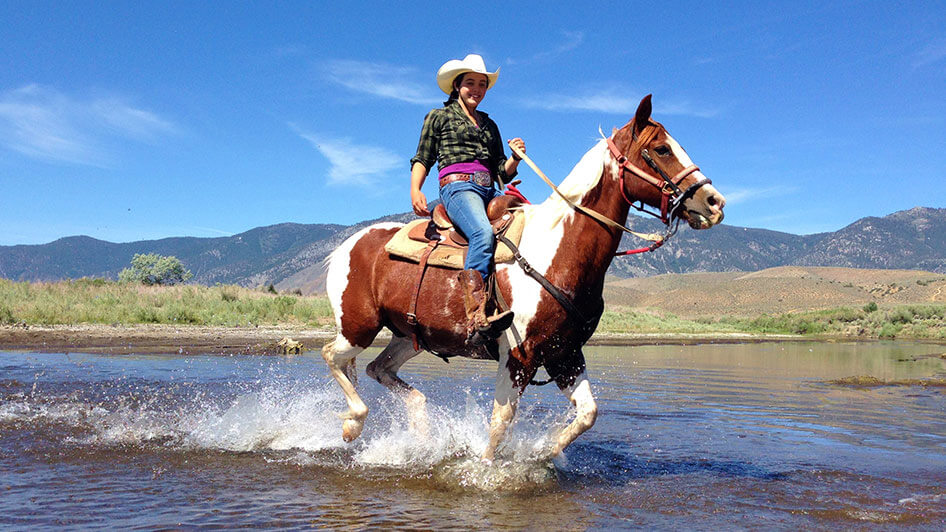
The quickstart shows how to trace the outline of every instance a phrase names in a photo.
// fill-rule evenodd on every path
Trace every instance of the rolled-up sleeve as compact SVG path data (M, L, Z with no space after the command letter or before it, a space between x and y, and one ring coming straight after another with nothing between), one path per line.
M439 129L438 125L440 121L438 118L439 114L435 110L431 110L426 116L424 121L415 156L411 160L411 168L415 162L419 162L429 171L436 161L439 147L438 145Z

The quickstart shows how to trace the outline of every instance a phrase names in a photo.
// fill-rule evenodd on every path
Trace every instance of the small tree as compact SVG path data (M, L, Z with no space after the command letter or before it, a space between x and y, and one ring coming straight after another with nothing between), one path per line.
M135 254L131 262L131 267L122 270L119 274L119 280L125 282L137 282L147 285L172 285L185 282L193 276L191 272L184 268L180 260L173 256L162 256L155 253L149 254Z

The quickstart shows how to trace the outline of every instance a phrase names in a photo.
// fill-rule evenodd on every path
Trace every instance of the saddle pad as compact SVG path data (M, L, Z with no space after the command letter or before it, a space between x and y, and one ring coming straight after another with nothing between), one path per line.
M421 224L427 225L430 219L420 219L407 224L399 230L395 234L385 245L385 251L392 255L419 263L422 255L428 246L424 243L410 239L408 235L411 229ZM463 269L467 247L462 249L446 246L438 245L436 249L432 252L428 260L429 265L461 270ZM524 212L519 211L507 213L514 217L504 235L517 246L521 238L525 220ZM497 242L494 258L496 263L510 262L515 258L513 253L503 242Z

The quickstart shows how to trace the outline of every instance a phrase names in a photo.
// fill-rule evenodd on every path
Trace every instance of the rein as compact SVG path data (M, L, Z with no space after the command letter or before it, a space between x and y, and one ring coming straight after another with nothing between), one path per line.
M614 253L617 256L652 251L660 247L675 231L669 231L663 235L655 233L642 233L636 232L617 222L593 210L577 204L564 195L558 188L536 164L530 157L516 147L510 146L511 150L520 158L529 165L535 173L572 208L596 220L605 225L654 243L648 246L627 252ZM623 192L623 180L622 182L622 194Z
M678 185L688 176L699 171L699 166L691 165L685 168L672 178L657 164L646 148L641 150L641 156L645 161L660 177L653 176L632 163L618 148L614 142L613 136L606 139L611 154L618 164L621 172L621 182L620 187L623 198L628 205L639 211L659 218L668 228L664 234L636 232L617 222L593 210L577 204L564 195L558 188L523 151L510 144L510 148L517 156L528 164L544 182L558 194L571 208L592 218L607 226L620 230L652 243L648 246L619 252L615 252L614 256L624 256L654 251L663 245L678 230L680 218L679 211L685 201L694 195L701 187L711 183L710 179L704 177L682 192ZM658 188L661 192L661 210L659 214L646 210L642 200L639 207L627 196L625 185L626 172ZM634 131L633 140L641 145L647 143L640 140Z

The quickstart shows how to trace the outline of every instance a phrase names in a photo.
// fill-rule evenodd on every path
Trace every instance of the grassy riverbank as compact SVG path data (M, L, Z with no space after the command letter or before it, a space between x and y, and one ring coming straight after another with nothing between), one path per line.
M327 328L333 325L331 309L325 297L278 294L232 286L147 286L94 279L84 279L51 283L21 283L0 279L0 325L80 325L84 324L129 325L147 324L216 326L221 327L276 326ZM686 319L661 310L641 309L609 304L599 324L597 334L692 334L707 335L740 333L842 336L846 337L946 339L946 304L909 304L877 307L874 303L861 308L841 307L825 310L740 316L718 314L704 318Z
M123 325L146 324L224 326L271 325L300 325L322 327L333 324L331 309L326 298L275 294L228 285L208 287L197 285L173 286L148 286L91 279L45 283L14 282L0 278L0 324L53 325L97 324L118 324Z
M694 319L681 318L666 312L625 308L618 306L608 306L597 329L598 333L672 333L705 334L721 333L782 334L817 336L835 336L869 338L895 338L946 339L946 305L936 304L911 304L877 308L874 304L862 308L840 307L831 309L750 316L736 316L720 315Z

